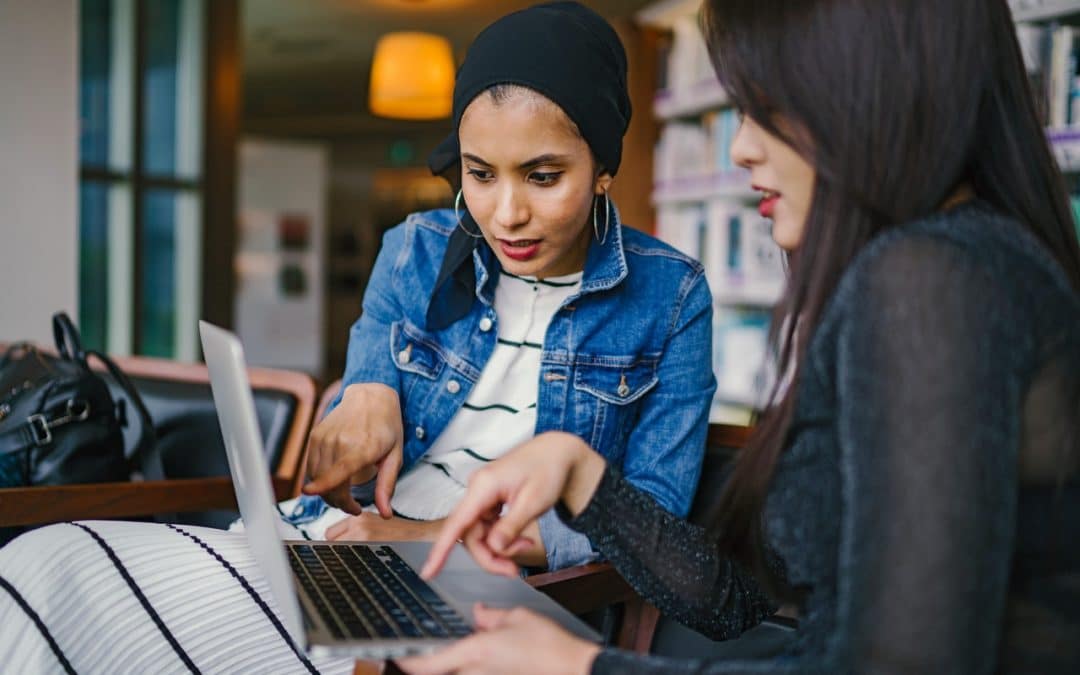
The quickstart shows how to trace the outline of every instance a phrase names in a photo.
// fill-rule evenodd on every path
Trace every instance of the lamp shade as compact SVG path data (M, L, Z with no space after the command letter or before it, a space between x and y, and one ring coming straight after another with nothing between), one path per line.
M369 108L374 115L400 119L423 120L446 118L451 114L454 83L454 62L450 42L442 36L419 32L395 32L383 35L376 44L372 67L369 94Z

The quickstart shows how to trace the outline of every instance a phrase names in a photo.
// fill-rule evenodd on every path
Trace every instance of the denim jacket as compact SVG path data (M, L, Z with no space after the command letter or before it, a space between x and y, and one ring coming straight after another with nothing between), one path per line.
M592 239L579 292L568 299L549 323L542 353L535 433L558 429L578 435L667 510L682 518L688 513L701 471L710 402L716 386L711 367L712 299L700 264L648 235L619 225L616 214L604 245ZM497 317L492 303L500 264L491 249L482 243L472 252L476 295L468 314L442 329L427 330L425 315L456 220L452 209L417 213L386 233L365 293L362 315L351 330L343 385L380 381L399 392L404 426L404 471L426 452L465 401L496 345ZM578 564L597 558L586 537L567 528L551 510L539 522L550 570Z

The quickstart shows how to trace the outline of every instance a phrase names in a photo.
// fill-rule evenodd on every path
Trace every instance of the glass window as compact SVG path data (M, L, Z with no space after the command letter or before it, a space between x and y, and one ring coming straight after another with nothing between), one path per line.
M143 103L145 111L143 153L144 170L150 174L191 179L198 176L201 157L199 140L201 132L201 80L202 63L201 2L175 0L147 0L143 3L147 24L145 68L143 74Z
M99 349L104 348L107 343L108 290L108 277L107 272L109 260L108 241L109 212L108 207L109 188L106 183L92 181L83 181L79 193L79 209L80 229L79 252L80 262L79 283L80 295L79 320L84 346Z
M108 0L84 0L81 7L80 22L80 90L79 94L80 118L80 155L83 166L108 167L109 160L111 44L112 3Z
M87 346L117 354L136 353L187 360L198 357L197 320L200 313L201 209L204 22L205 0L80 0L80 322Z

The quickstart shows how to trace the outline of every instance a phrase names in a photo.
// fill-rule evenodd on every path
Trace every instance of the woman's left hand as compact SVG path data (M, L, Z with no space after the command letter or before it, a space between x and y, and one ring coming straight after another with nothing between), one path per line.
M419 521L396 517L385 519L375 513L364 512L358 515L350 516L326 529L326 539L331 540L360 541L433 541L437 536L444 520L428 521Z
M588 673L601 646L574 637L550 620L522 607L509 610L490 608L477 604L474 609L477 633L433 654L397 660L396 665L411 675L432 675L448 673L490 673L494 675L509 673Z

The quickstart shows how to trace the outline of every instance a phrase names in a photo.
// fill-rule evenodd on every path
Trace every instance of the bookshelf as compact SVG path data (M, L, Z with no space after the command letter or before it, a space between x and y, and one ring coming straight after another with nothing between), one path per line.
M727 93L716 79L695 17L702 0L658 0L636 14L637 22L660 33L658 75L652 110L660 132L654 155L652 201L657 211L655 235L703 263L714 300L713 368L719 385L709 417L713 422L748 423L751 412L762 398L766 380L762 368L765 361L766 339L772 306L779 300L785 282L780 250L771 239L771 225L756 212L757 195L750 187L749 172L734 165L728 150L739 123Z
M1010 0L1009 4L1012 9L1014 20L1018 22L1034 22L1054 20L1075 14L1080 14L1080 0Z
M728 96L715 77L695 18L703 0L657 0L637 12L635 22L660 33L658 75L652 110L661 135L655 149L652 201L657 211L655 235L700 260L705 267L715 302L713 360L718 386L710 417L713 422L746 423L752 409L762 402L769 377L764 370L766 337L772 308L782 295L785 278L780 250L771 241L771 227L753 209L757 196L750 188L748 173L732 164L727 151L738 125ZM1047 121L1047 140L1074 190L1080 185L1080 0L1010 0L1026 65ZM1074 212L1080 215L1080 196L1073 195Z
M654 100L653 111L656 118L661 121L668 121L679 118L696 116L714 109L722 108L729 105L728 95L715 78L709 78L696 83L687 90L682 92L674 92L669 89L658 90Z

